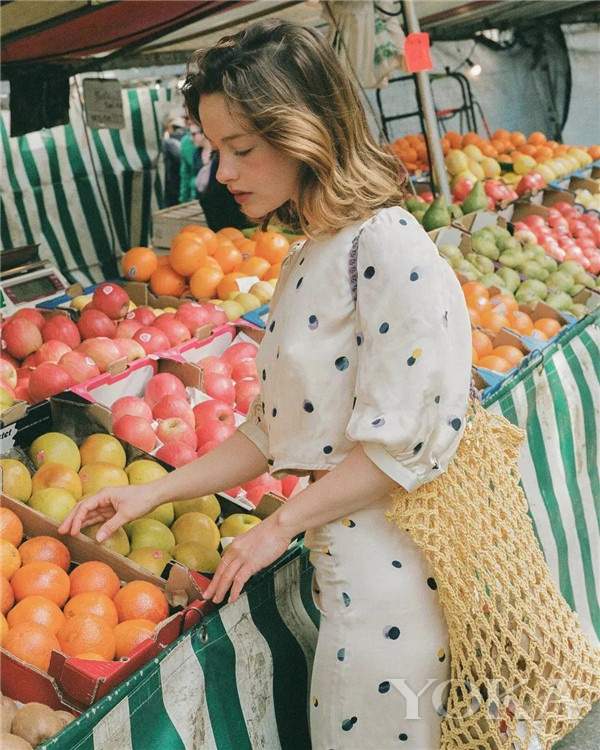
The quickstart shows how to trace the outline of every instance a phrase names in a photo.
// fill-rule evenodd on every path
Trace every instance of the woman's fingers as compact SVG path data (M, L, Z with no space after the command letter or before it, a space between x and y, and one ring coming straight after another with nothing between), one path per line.
M110 512L112 508L109 498L105 498L101 492L99 494L85 500L80 501L74 510L59 529L59 533L71 533L73 536L80 532L81 528L90 524L87 519L93 514L104 511ZM62 531L63 527L67 530Z
M101 526L96 535L96 541L100 543L108 538L122 526L127 520L120 511L115 514Z
M209 587L205 592L205 598L212 599L214 603L220 603L231 586L235 575L244 562L239 558L230 556L227 558L223 558L216 571Z
M233 603L238 599L243 587L252 574L251 568L246 564L240 568L234 577L228 601L229 603Z

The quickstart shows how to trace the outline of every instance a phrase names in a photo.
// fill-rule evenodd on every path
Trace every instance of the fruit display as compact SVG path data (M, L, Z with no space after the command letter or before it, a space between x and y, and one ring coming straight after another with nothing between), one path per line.
M600 212L600 178L591 178L585 183L589 186L583 187L575 187L575 202L583 207L587 210Z
M11 699L6 696L0 696L2 723L2 732L0 736L1 747L5 750L31 750L60 732L68 724L76 718L69 712L62 710L54 710L43 703L31 702L19 706Z
M189 224L172 238L169 256L158 256L149 248L132 248L123 256L123 275L129 280L148 281L153 294L180 297L188 293L198 300L219 300L223 302L230 300L230 295L247 292L238 285L238 280L248 277L257 277L261 281L278 279L280 264L289 250L289 241L280 232L256 230L251 239L246 237L240 230L230 227L221 229L216 234L206 227ZM245 299L238 302L245 312L252 308L253 300Z
M516 232L514 236L505 228L498 226L489 226L476 231L471 236L471 252L465 253L455 245L441 245L439 250L456 272L469 281L478 282L485 288L496 287L506 296L514 299L516 304L535 306L536 302L544 301L553 308L580 317L586 314L586 307L573 299L586 288L595 288L599 282L580 265L573 261L560 262L549 256L541 245L536 242L536 236L530 232ZM480 321L476 315L472 315L473 324L478 325Z

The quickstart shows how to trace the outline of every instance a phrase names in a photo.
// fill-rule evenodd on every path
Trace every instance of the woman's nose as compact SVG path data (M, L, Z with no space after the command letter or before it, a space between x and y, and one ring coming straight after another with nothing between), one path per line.
M237 172L232 163L226 157L220 156L218 168L216 174L216 179L223 184L233 181L237 178Z

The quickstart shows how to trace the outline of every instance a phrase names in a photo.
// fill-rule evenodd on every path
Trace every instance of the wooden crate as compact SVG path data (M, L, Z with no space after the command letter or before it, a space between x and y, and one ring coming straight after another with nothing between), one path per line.
M172 238L187 224L199 224L206 225L206 221L202 208L197 200L169 207L158 211L153 214L153 236L152 243L154 248L159 249L169 249Z

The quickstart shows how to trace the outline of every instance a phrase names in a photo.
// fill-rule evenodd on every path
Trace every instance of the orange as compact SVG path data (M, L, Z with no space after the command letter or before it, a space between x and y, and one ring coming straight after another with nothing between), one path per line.
M16 547L5 539L0 539L0 574L10 580L13 575L21 565L21 557Z
M468 145L477 145L480 139L477 133L473 132L474 131L469 131L463 136L462 140L462 144L461 144L463 148Z
M208 255L212 257L218 246L218 241L215 233L207 227L192 224L184 226L181 230L179 234L190 233L200 238L204 244Z
M244 276L256 276L262 280L268 272L271 264L264 258L255 255L242 262L236 269Z
M497 294L490 299L491 306L498 312L507 313L518 309L518 304L515 298L509 294Z
M278 279L280 275L281 269L281 263L277 263L272 265L265 275L263 280Z
M217 237L229 239L233 242L235 242L244 238L244 235L239 229L231 227L226 227L217 231Z
M550 318L542 318L534 321L534 329L543 333L549 339L555 336L562 328L561 324L557 320Z
M446 156L451 148L451 145L448 139L444 136L441 140L443 153Z
M239 249L242 254L243 259L245 259L254 255L255 255L256 246L256 242L252 240L244 238L235 243L237 248Z
M496 139L504 141L508 141L510 137L510 134L508 130L504 129L497 129L493 134L493 139Z
M523 133L519 131L515 131L510 134L509 140L515 147L519 147L526 143L526 139Z
M20 545L23 535L23 527L21 522L17 515L11 510L4 507L0 507L0 538L5 539L16 547Z
M481 150L484 155L488 157L495 158L498 156L498 152L496 148L492 144L488 143L484 143L481 147Z
M53 650L60 651L60 645L55 635L44 626L34 623L22 622L9 630L4 642L4 648L18 658L42 670L47 672Z
M481 325L480 314L478 310L471 308L467 308L469 314L471 325L472 327L476 327Z
M465 300L468 308L470 309L477 310L480 314L484 311L489 309L491 305L489 298L487 294L477 293L473 293L466 296Z
M505 152L508 146L507 142L503 140L499 140L494 138L491 142L491 146L496 150L497 154L501 154Z
M86 652L84 653L78 654L76 658L88 660L101 661L105 661L104 657L99 654L92 652Z
M214 268L220 271L222 271L221 267L214 257L208 255L199 270L203 268Z
M7 621L11 629L21 623L32 622L45 627L55 635L63 624L65 620L65 616L57 604L45 597L37 595L32 595L24 598L11 609L7 615Z
M600 158L600 145L593 145L589 147L588 148L588 152L591 157L595 160L599 160Z
M506 327L508 324L508 318L503 314L492 309L487 309L482 311L480 315L481 319L481 324L484 329L494 332L499 332L502 327Z
M533 156L535 155L537 151L537 147L535 145L529 144L525 144L519 147L520 154L521 153L529 156Z
M484 295L489 297L489 291L482 283L474 281L468 281L461 286L462 290L465 297L472 295Z
M536 162L544 162L551 159L553 157L553 153L552 149L547 146L540 146L536 148L535 156Z
M214 254L214 258L219 264L224 274L232 272L242 262L243 258L241 251L229 240L224 241L219 243L218 247Z
M224 276L224 274L220 267L206 266L201 266L192 276L190 280L190 291L196 299L208 299L213 298L216 293L217 288Z
M88 561L76 567L70 574L71 593L71 597L87 592L101 592L113 599L119 590L120 586L120 582L118 577L114 571L105 563L97 561Z
M69 656L77 656L84 653L90 652L100 655L105 660L109 661L113 659L115 654L115 640L113 629L105 620L95 616L78 614L67 618L57 635L62 651Z
M548 336L542 331L541 330L534 327L533 331L531 335L533 338L537 338L541 340L548 340Z
M0 576L0 612L4 615L12 608L15 599L13 589L10 582L4 576Z
M11 581L16 601L20 601L28 596L35 595L43 596L56 603L59 607L63 606L69 597L70 587L69 577L63 569L53 563L41 561L34 561L22 566L14 575Z
M65 570L69 568L71 559L69 550L63 543L53 537L41 535L43 536L34 537L22 543L19 548L19 551L23 565L36 561L52 562Z
M239 287L237 285L237 280L245 275L241 272L235 271L224 276L217 288L219 299L224 300L229 299L229 293L239 291Z
M472 364L475 365L478 363L478 355L476 350L472 345Z
M78 615L86 615L90 614L105 620L113 628L118 622L118 617L116 607L112 599L103 593L92 591L88 591L77 595L71 598L64 607L64 615L68 618Z
M183 233L175 236L172 242L169 257L169 261L171 266L174 271L182 276L191 276L202 264L208 254L203 241L199 236L187 233Z
M156 255L152 249L140 246L132 248L123 255L122 265L124 277L131 280L144 282L148 281L158 266L158 260Z
M157 257L158 265L159 269L161 267L170 266L169 261L169 256L167 255L158 255Z
M563 155L567 153L570 147L568 145L564 144L558 144L554 149L554 155L557 156Z
M133 619L123 621L114 628L114 632L116 643L116 658L126 657L142 642L153 635L156 625L153 621L146 619Z
M270 265L281 262L287 254L289 249L289 242L282 234L275 232L268 231L261 233L256 242L255 255L262 258L266 259Z
M159 623L168 616L168 602L163 592L154 584L144 581L132 581L124 586L117 594L114 599L120 622L133 619L148 619L155 623Z
M533 323L529 315L519 310L508 313L508 323L507 327L523 335L531 335L533 328Z
M496 347L491 354L506 360L513 366L518 365L525 355L521 350L514 346L510 345L503 345Z
M444 136L448 141L452 149L459 149L461 145L462 139L462 135L454 131L448 131Z
M0 646L2 646L4 642L6 636L9 630L9 627L6 619L4 615L0 614Z
M537 131L533 131L529 136L527 140L528 143L533 145L538 146L542 145L546 143L546 137L543 132Z
M482 357L486 356L492 352L493 348L492 342L486 334L481 331L475 330L472 333L472 345L477 353L478 357Z
M152 275L150 282L150 288L155 294L159 295L181 296L185 288L185 281L183 277L172 269L170 265L160 265Z
M501 357L493 355L489 355L480 359L478 366L490 370L501 373L508 372L513 366L506 360Z

